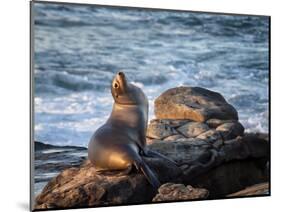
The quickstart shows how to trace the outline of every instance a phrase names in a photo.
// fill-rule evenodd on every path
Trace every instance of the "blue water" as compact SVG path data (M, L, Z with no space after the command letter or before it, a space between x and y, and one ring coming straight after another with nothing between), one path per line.
M149 98L150 106L150 120L153 116L153 105L154 99L167 89L181 85L200 86L219 92L238 110L240 120L247 130L251 132L268 132L268 74L269 70L268 57L268 18L264 17L207 14L186 12L158 11L139 9L108 8L93 6L51 4L35 3L34 11L35 25L35 68L34 72L35 80L35 139L43 142L60 145L73 145L86 146L93 132L106 120L110 113L113 101L110 92L110 82L116 72L120 70L124 71L135 84L141 87Z

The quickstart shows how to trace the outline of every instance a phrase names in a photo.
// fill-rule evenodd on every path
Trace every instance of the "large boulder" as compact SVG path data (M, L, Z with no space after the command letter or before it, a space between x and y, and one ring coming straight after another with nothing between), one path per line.
M168 90L160 95L155 101L155 114L157 119L188 119L196 121L201 122L207 121L208 119L215 118L225 120L229 119L238 120L238 114L234 107L227 102L221 94L203 88L197 87L177 87Z

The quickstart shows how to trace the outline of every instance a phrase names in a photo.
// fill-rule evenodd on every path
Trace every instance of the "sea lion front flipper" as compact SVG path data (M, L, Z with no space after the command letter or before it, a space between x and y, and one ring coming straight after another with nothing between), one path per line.
M177 166L178 164L174 161L170 159L166 156L162 154L155 151L151 150L147 148L145 148L145 150L143 152L145 156L150 157L156 157L161 158L168 161L173 164Z
M134 165L135 165L137 169L142 171L142 172L153 187L157 190L160 186L161 184L155 174L143 160L143 159L140 158L140 161L139 159L135 161Z

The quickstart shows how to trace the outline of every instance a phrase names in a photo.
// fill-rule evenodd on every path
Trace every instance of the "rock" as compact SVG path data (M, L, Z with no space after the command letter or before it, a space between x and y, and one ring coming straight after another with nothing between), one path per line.
M223 140L217 140L213 142L212 143L213 147L216 149L217 149L221 148L224 143Z
M238 114L234 107L225 100L221 94L203 88L197 87L177 87L168 90L161 94L154 102L155 106L155 114L157 119L188 119L200 122L204 122L209 119L213 118L225 120L231 119L238 120Z
M269 141L269 137L268 133L253 133L252 135L257 138L264 140L266 140L268 142Z
M264 182L268 181L268 177L264 175L263 171L258 164L258 160L250 159L245 160L233 161L227 163L223 163L219 166L215 167L211 169L207 172L198 176L192 180L187 183L195 187L202 187L208 190L209 194L208 199L224 198L227 195L241 190L247 187L255 184Z
M169 136L163 139L165 141L175 141L179 139L185 139L185 137L181 135L178 134L176 135Z
M97 206L113 204L129 204L146 203L150 202L155 195L155 191L154 190L143 175L135 171L129 174L112 173L107 175L102 175L98 174L92 165L88 160L79 168L72 168L64 171L56 177L51 180L43 190L41 194L36 197L36 207L34 208L40 209L43 207L50 206L52 208L65 208L74 207ZM173 179L175 182L180 173L180 169L165 162L158 159L152 159L147 161L156 172L158 174L160 181L164 183ZM169 174L167 177L167 171Z
M206 154L211 147L211 145L201 140L201 142L200 143L198 139L187 139L185 138L184 140L172 141L169 142L157 141L149 145L149 148L162 154L170 158L180 164L191 164L195 161L199 161L202 156ZM206 161L200 161L204 163Z
M147 132L146 136L150 138L157 139L163 139L169 136L177 134L176 133L176 131L166 122L158 120L152 120L149 125L147 129Z
M177 131L178 131L186 137L189 138L195 137L209 130L209 128L206 124L198 122L189 122L184 125L178 128Z
M176 128L185 124L193 120L177 119L154 119L152 120L151 121L151 122L155 122L154 121L163 123L164 124L171 126L172 128Z
M245 136L239 139L242 140L243 144L246 145L250 155L250 157L255 158L259 158L264 157L265 154L269 156L270 148L268 144L268 140L266 140L262 137L258 136L257 135L253 133L248 133L250 134L245 134Z
M211 128L216 128L220 125L224 124L225 123L234 122L237 120L228 120L214 119L210 119L206 121L206 124Z
M269 183L267 182L263 183L262 183L251 186L244 189L240 191L227 195L227 197L236 197L253 196L262 196L269 195Z
M54 148L54 146L49 144L47 144L37 141L35 141L34 144L35 151L37 151L49 149Z
M153 138L146 137L147 146L148 145L149 145L157 141L162 141L164 140L155 139L151 139Z
M182 184L165 183L167 184L163 184L158 190L159 193L154 197L152 201L154 202L169 201L191 200L198 199L203 199L207 198L208 194L208 190L207 190L203 188L193 188L191 185L185 186Z
M201 139L206 140L209 142L215 142L219 140L222 140L222 138L221 134L217 131L213 129L211 129L201 134L196 137L197 138Z
M216 131L220 132L220 133L224 140L227 140L235 138L235 137L243 135L244 131L244 128L240 122L228 122L230 123L225 123L221 125L216 128Z
M211 146L210 143L205 140L204 140L197 138L184 138L186 137L177 139L178 142L183 142L189 144L187 145L195 146L199 146L199 148L205 147L205 146L209 147Z
M34 142L35 151L49 150L53 149L51 150L65 149L80 150L86 150L88 149L84 147L74 146L57 146L49 144L47 144L37 141Z
M269 146L266 140L257 137L253 134L247 134L243 137L239 137L235 139L231 140L225 141L223 146L221 147L219 152L221 156L224 160L226 162L232 160L242 160L248 158L259 158L268 157L269 155Z

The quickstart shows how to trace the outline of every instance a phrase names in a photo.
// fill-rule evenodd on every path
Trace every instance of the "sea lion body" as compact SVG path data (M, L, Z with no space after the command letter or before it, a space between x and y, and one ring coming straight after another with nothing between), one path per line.
M146 145L143 138L143 133L147 129L144 123L147 118L145 109L131 105L122 106L114 104L112 113L106 123L97 130L91 140L89 147L89 158L98 170L119 170L128 168L132 163L133 165L133 160L128 153L128 149L131 149L136 152L140 152Z
M112 82L111 91L114 101L113 108L110 116L104 125L103 125L95 132L90 141L88 148L88 157L97 170L102 171L123 170L134 165L138 170L142 171L145 176L152 185L157 189L160 185L155 173L151 170L142 158L146 154L149 152L146 148L146 133L148 118L148 102L147 98L141 89L132 84L128 83L124 73L118 72Z

